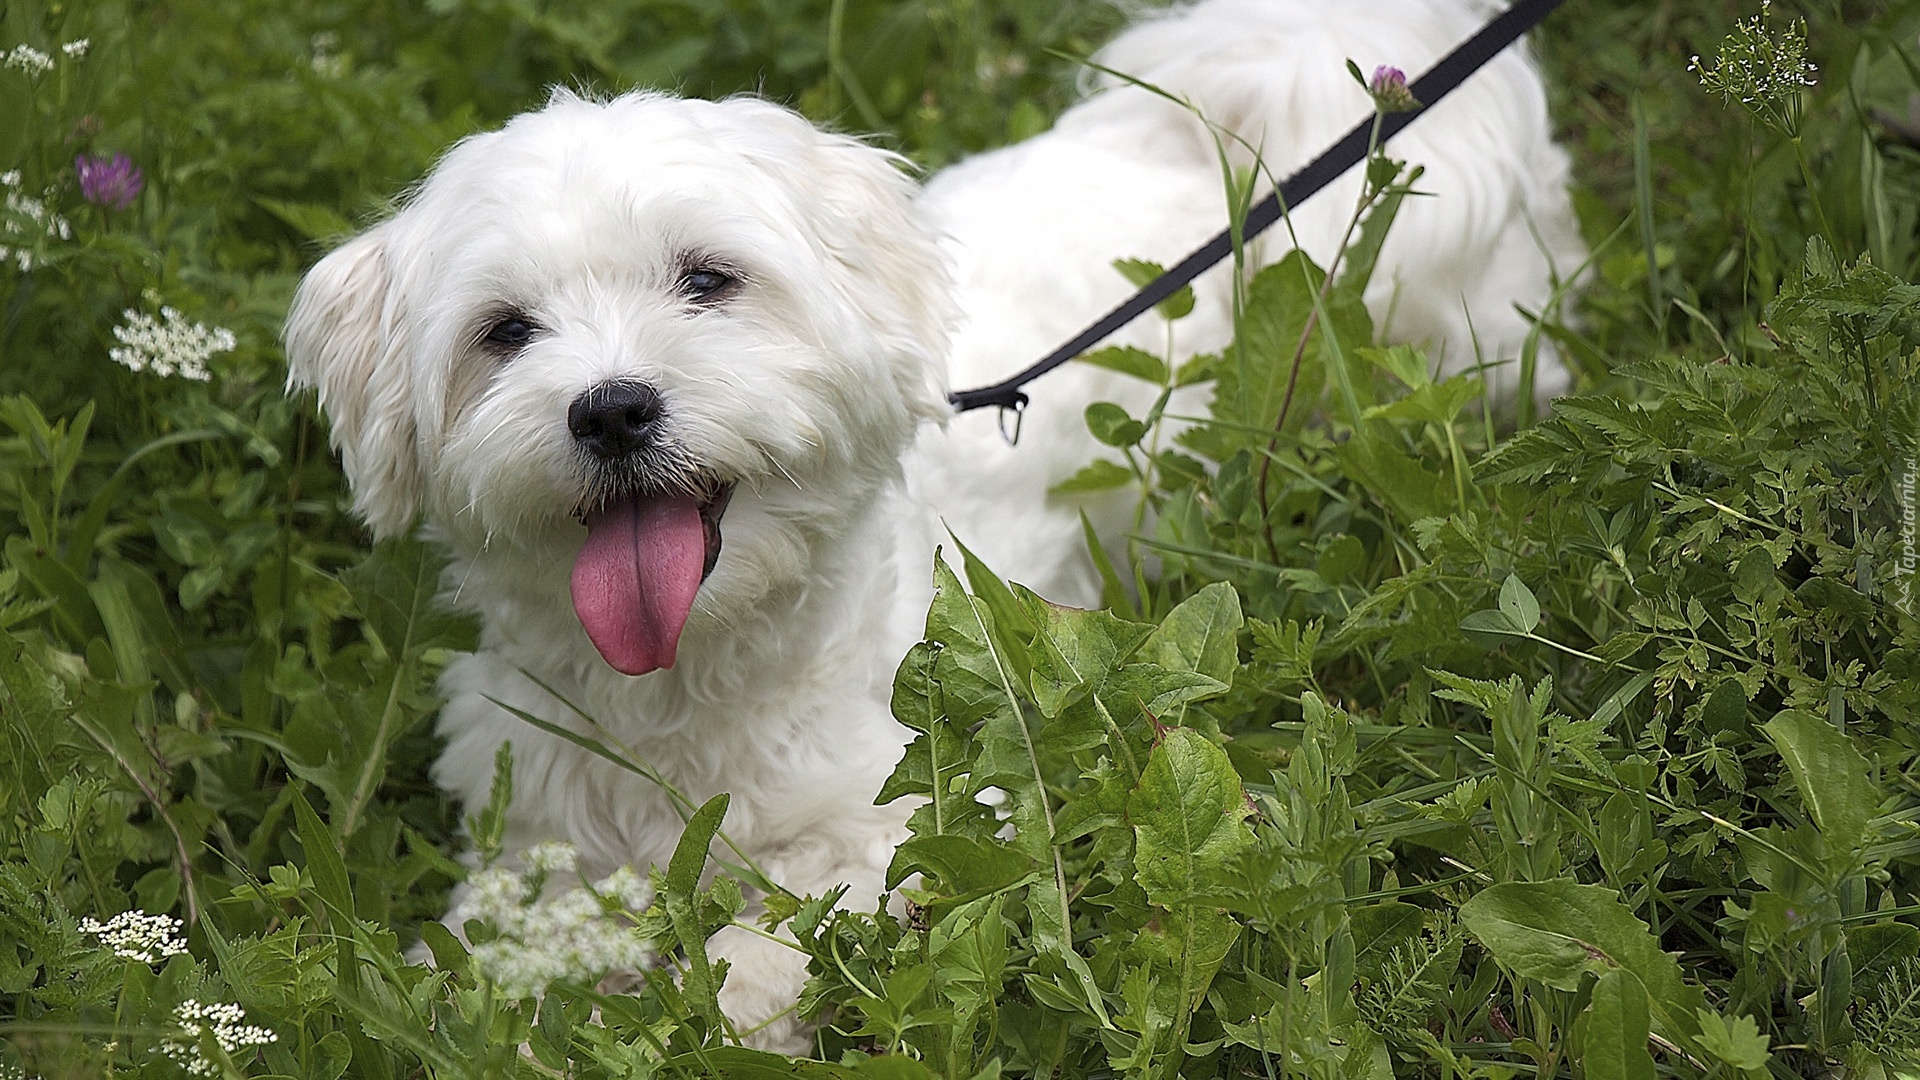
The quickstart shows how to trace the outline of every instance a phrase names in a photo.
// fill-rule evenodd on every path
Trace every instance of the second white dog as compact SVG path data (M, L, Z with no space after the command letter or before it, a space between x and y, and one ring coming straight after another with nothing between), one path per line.
M286 331L293 384L318 388L361 513L378 536L401 535L420 520L453 557L446 597L482 619L482 646L447 670L438 780L471 807L485 802L496 747L513 742L516 779L508 846L570 840L589 875L665 861L682 821L661 789L511 716L496 700L581 731L577 715L529 675L553 688L694 801L731 791L727 833L788 889L807 894L850 882L853 901L871 902L903 828L904 807L871 805L906 738L887 710L889 679L924 615L934 539L941 519L1002 572L1066 603L1098 596L1080 541L1077 505L1045 493L1096 452L1079 415L1096 398L1140 405L1141 388L1084 367L1039 384L1019 448L1005 447L989 415L949 419L946 386L991 381L1042 353L1125 295L1113 258L1175 260L1225 224L1214 141L1190 113L1135 88L1101 88L1039 138L956 166L919 193L894 157L755 99L708 103L637 93L601 103L558 92L547 107L454 147L398 214L328 255L301 285ZM1514 304L1537 310L1582 255L1565 195L1566 156L1551 143L1539 74L1518 52L1503 56L1391 146L1428 170L1386 250L1369 299L1395 339L1425 343L1450 368L1514 354L1527 326ZM1283 176L1370 111L1344 62L1419 70L1476 28L1491 6L1468 0L1210 0L1134 27L1099 60L1184 97L1255 145ZM798 953L748 934L723 932L713 947L733 963L722 1004L763 1046L804 1049L806 1028L785 1011L805 978ZM1358 190L1351 176L1294 217L1301 243L1323 263ZM1179 335L1183 351L1218 348L1230 335L1224 277L1211 274ZM1160 349L1163 328L1130 329L1122 341Z

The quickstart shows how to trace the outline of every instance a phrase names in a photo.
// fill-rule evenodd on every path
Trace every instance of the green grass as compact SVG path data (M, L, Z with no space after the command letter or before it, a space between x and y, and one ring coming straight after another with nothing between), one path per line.
M223 1076L1312 1076L1909 1076L1920 1074L1920 671L1909 545L1920 354L1920 155L1909 132L1920 87L1920 3L1782 6L1772 28L1803 15L1818 76L1794 139L1709 95L1687 67L1753 12L1734 3L1570 3L1539 38L1597 272L1578 300L1542 328L1581 371L1580 394L1519 431L1501 428L1467 380L1430 383L1404 353L1380 349L1345 277L1319 297L1299 260L1251 279L1251 317L1297 327L1322 306L1285 419L1239 389L1283 384L1295 359L1229 351L1201 373L1222 387L1210 421L1175 443L1096 408L1110 454L1083 483L1134 487L1155 522L1111 560L1113 613L1052 610L958 553L894 696L918 738L887 793L928 797L895 867L924 877L907 922L780 895L767 905L813 957L822 1064L800 1066L732 1046L702 942L742 910L740 886L699 872L722 806L705 807L635 923L675 965L619 996L563 980L539 1002L506 999L474 955L434 924L459 868L458 813L431 788L433 677L474 631L432 606L439 561L414 543L367 549L310 402L285 399L277 332L298 275L331 240L370 220L453 139L537 104L550 83L762 92L848 130L874 131L930 168L1043 128L1117 13L1103 6L999 0L595 4L590 15L520 1L136 4L0 6L0 50L26 41L57 59L43 76L0 67L0 169L69 224L0 269L0 1075L178 1075L197 1051ZM206 383L134 374L107 359L123 312L165 305L236 335ZM181 916L188 953L150 963L111 956L78 922L134 908ZM72 177L73 155L121 150L145 170L146 193L125 211L85 204ZM184 1000L237 1002L278 1041L225 1052L179 1029ZM968 796L988 785L1008 792L1012 836ZM466 809L480 850L498 842L499 807ZM1149 552L1161 576L1124 590ZM423 935L438 969L407 963Z

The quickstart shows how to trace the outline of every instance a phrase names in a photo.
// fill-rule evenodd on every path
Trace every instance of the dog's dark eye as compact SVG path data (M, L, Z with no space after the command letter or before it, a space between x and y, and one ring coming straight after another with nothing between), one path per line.
M686 273L681 279L679 285L681 293L690 300L700 301L717 299L736 283L736 279L724 272L707 268L697 268Z
M487 343L505 348L516 349L523 347L529 343L535 335L536 327L525 318L510 314L495 321L487 330L484 336Z

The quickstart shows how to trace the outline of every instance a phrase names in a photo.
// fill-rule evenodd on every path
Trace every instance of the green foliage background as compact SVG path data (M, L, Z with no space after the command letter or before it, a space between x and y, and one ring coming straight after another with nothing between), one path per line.
M538 104L550 84L762 93L850 130L873 131L929 168L1042 129L1069 98L1076 65L1120 20L1110 6L1001 0L547 4L531 0L2 4L0 52L26 42L56 58L46 75L0 67L0 170L71 223L69 239L33 234L34 269L0 269L0 1075L180 1074L156 1049L182 999L237 1001L281 1038L250 1058L207 1053L226 1076L706 1075L1887 1076L1920 1074L1920 741L1903 499L1911 506L1920 274L1920 4L1782 5L1773 25L1803 15L1820 76L1795 139L1723 107L1686 68L1751 11L1731 3L1572 3L1538 36L1596 258L1590 284L1542 327L1581 372L1581 393L1538 421L1489 411L1472 379L1433 382L1408 351L1372 347L1359 257L1326 274L1297 258L1250 276L1237 348L1182 369L1145 354L1093 358L1158 381L1214 380L1212 420L1178 439L1109 405L1088 412L1111 452L1077 487L1133 486L1154 515L1113 564L1112 612L1056 610L958 553L896 688L896 713L921 735L885 794L926 797L895 870L925 879L907 922L779 895L769 905L813 956L822 1062L804 1066L739 1048L713 1002L703 937L741 912L739 888L698 873L723 807L699 814L643 925L687 972L618 996L563 983L539 1003L500 1000L432 920L458 877L456 813L427 784L434 674L473 634L431 605L439 564L413 543L366 550L310 402L284 399L277 332L295 281L328 242L375 218L448 142ZM208 384L135 375L107 359L122 311L166 304L237 334ZM154 966L107 956L77 923L134 907L188 918L191 954ZM146 193L124 212L81 201L72 157L118 150L145 169ZM1012 835L972 797L989 785L1007 792ZM425 933L439 969L408 965L402 949ZM1283 417L1273 408L1296 363L1302 393ZM1163 576L1123 590L1149 552Z

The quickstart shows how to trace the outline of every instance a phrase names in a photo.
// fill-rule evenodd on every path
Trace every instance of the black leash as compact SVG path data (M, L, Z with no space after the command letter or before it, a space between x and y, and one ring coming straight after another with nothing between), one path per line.
M1050 355L1009 379L990 386L951 393L950 402L958 412L996 405L1019 412L1029 400L1020 387L1084 352L1190 282L1232 253L1231 230L1222 232ZM1381 118L1379 139L1383 143L1429 109L1553 11L1564 0L1519 0L1437 63L1407 89L1422 106L1417 112L1389 113ZM1250 211L1243 225L1243 241L1253 239L1283 217L1283 207L1298 206L1362 160L1368 153L1374 121L1371 117L1355 127L1335 145L1289 178Z

